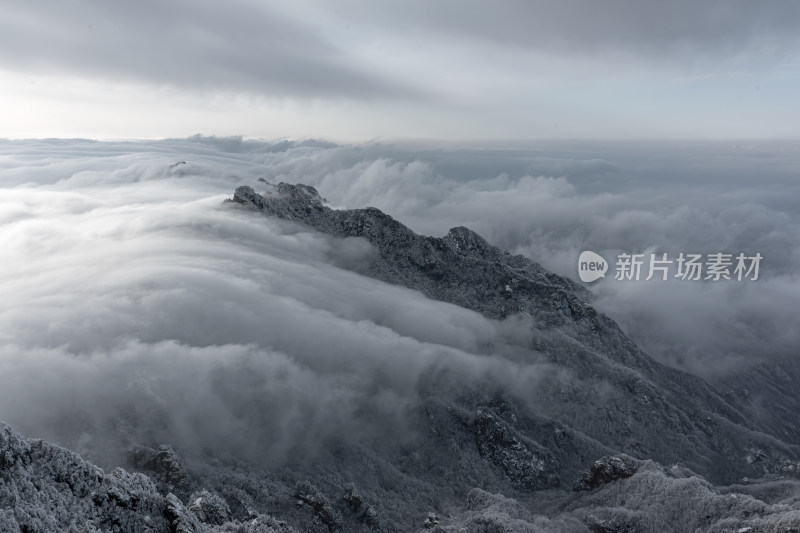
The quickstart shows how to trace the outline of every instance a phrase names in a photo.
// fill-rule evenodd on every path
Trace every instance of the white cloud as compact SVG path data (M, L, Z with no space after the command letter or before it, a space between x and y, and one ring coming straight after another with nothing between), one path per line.
M795 191L790 170L797 153L768 145L753 157L737 149L713 163L713 173L704 164L720 148L696 145L643 155L629 145L510 152L409 150L394 146L324 147L318 143L267 143L237 139L198 138L152 142L8 141L0 142L0 292L0 417L23 431L97 451L103 431L133 440L171 441L190 448L235 433L242 439L228 444L230 452L279 460L294 442L317 442L329 435L403 436L405 415L415 405L421 383L434 378L439 386L492 378L522 395L535 394L535 383L546 374L540 366L520 363L503 345L524 342L525 322L496 323L472 312L349 272L372 250L361 240L336 241L296 225L219 204L240 184L258 185L257 178L309 183L338 207L376 206L418 231L439 236L456 224L472 227L494 243L529 256L561 274L573 275L579 250L659 247L669 251L720 246L758 250L765 256L763 279L750 284L699 285L603 283L598 289L598 304L657 357L710 376L759 356L789 352L799 344L792 314L798 304L798 211L785 197ZM367 410L393 426L360 424L350 414ZM750 189L743 167L752 164L764 169ZM736 205L697 192L724 188ZM668 185L660 181L680 167L680 178ZM158 423L133 425L144 418Z
M483 378L495 371L511 376L510 362L482 355L482 347L502 340L495 324L478 314L355 274L331 264L358 260L364 246L352 241L338 242L294 225L220 204L238 182L253 182L254 164L242 170L249 178L237 177L236 162L250 157L205 149L201 143L128 144L136 153L126 155L107 145L88 145L92 157L80 143L5 144L5 156L29 161L2 174L0 245L4 250L0 281L4 296L0 310L0 418L29 433L85 446L95 453L109 443L97 442L107 430L133 440L163 439L191 449L236 433L242 438L224 446L227 451L277 460L300 442L319 443L328 435L403 437L405 412L416 404L419 382L443 371L442 387L452 380ZM195 153L180 155L194 162L174 167L176 145ZM375 412L368 418L392 423L357 423L355 412Z

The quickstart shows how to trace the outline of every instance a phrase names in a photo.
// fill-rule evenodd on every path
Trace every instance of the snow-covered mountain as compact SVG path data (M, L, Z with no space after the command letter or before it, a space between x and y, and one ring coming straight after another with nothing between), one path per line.
M167 443L142 442L129 448L124 466L107 473L70 451L36 439L25 439L6 426L0 427L0 531L216 531L237 532L320 531L789 531L800 528L800 454L793 417L764 417L698 377L658 364L634 344L610 318L592 308L590 293L572 281L549 272L531 260L501 251L465 227L453 228L443 239L419 235L376 208L337 210L329 208L313 186L259 183L263 194L248 186L239 187L225 206L240 217L277 217L345 244L331 260L343 268L477 312L507 328L507 334L481 346L477 357L507 360L514 365L486 367L486 373L470 380L444 366L413 385L417 397L393 430L380 413L363 406L349 414L360 422L347 432L351 420L335 420L344 430L323 435L309 455L309 442L296 441L280 463L243 460L210 447L185 459ZM739 380L777 383L779 375L756 368ZM390 361L388 372L403 361Z
M300 531L433 531L445 532L670 531L795 531L800 520L800 511L795 484L785 481L716 488L684 467L665 468L651 461L640 461L627 456L605 457L593 463L577 482L572 493L549 492L518 501L477 487L468 492L462 505L445 512L430 512L415 525L410 519L390 524L352 485L330 498L306 481L273 496L287 499L285 508L276 505L271 511L286 517L286 521L242 505L242 500L266 485L257 473L220 476L223 497L203 489L179 497L186 474L179 458L167 447L145 453L141 449L137 466L149 474L130 473L120 467L108 474L73 452L36 439L25 439L0 423L0 532L95 532L108 531L206 533L290 533ZM380 502L380 508L399 506L406 516L418 518L419 511L402 506L410 498L397 493L387 501Z
M506 254L466 228L453 228L443 239L421 236L374 208L336 211L326 207L314 188L282 183L259 195L247 185L237 189L232 200L270 215L297 221L339 238L364 238L376 251L356 267L361 273L420 291L428 297L467 307L491 318L524 320L531 334L513 347L519 358L536 367L543 378L529 397L517 397L502 389L492 390L493 383L487 378L480 391L473 391L471 408L481 409L481 397L496 396L482 408L500 420L507 420L558 458L558 474L568 479L576 475L589 458L606 450L619 451L668 463L680 462L717 482L728 483L747 477L783 472L784 465L796 460L800 448L765 435L771 432L732 407L719 392L697 377L660 365L637 347L612 320L597 311L589 304L590 293L570 280L550 273L528 258ZM760 450L765 460L753 462L751 450ZM431 397L438 396L434 385ZM795 427L789 418L786 427Z

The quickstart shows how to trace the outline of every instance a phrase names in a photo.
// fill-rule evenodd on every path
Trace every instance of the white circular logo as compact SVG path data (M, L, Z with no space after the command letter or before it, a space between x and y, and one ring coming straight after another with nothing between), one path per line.
M580 255L578 261L578 270L579 278L584 282L589 283L605 276L608 269L608 262L600 255L592 251L583 251Z

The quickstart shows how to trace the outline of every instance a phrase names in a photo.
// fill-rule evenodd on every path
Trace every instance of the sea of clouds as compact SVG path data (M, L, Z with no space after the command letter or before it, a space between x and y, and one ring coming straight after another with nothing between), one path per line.
M591 286L596 304L657 359L712 379L773 356L796 353L800 343L796 314L800 306L800 143L537 143L475 147L375 144L345 147L317 141L268 142L235 138L194 137L179 140L102 142L82 140L0 141L0 418L28 435L47 438L96 454L111 434L121 443L172 442L184 447L212 448L222 442L236 455L278 461L335 435L403 440L414 433L407 415L414 410L421 384L435 378L443 386L492 378L520 392L536 383L537 368L504 355L504 347L521 329L360 275L350 269L371 251L358 242L335 240L294 224L222 204L238 185L285 181L314 185L334 208L377 207L419 232L441 237L452 226L467 225L501 248L528 256L557 273L577 279L577 255L586 248L612 259L617 252L760 252L764 258L757 281L614 281L613 274Z

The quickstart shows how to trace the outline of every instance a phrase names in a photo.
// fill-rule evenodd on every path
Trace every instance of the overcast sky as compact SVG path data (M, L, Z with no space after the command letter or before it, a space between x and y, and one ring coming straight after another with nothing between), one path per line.
M173 137L198 133L263 137L315 137L346 141L405 138L492 139L525 138L800 138L800 31L800 3L787 0L714 0L702 1L584 0L420 1L301 0L289 3L264 0L141 0L136 2L75 0L4 1L0 29L0 137Z

